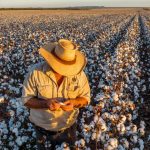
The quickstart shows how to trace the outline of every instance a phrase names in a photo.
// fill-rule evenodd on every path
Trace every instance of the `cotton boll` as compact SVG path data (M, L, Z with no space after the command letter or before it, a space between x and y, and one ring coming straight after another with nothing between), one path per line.
M57 149L55 150L70 150L70 149L67 143L64 142L60 145L62 146L58 146L54 147Z
M101 132L102 134L101 129L96 135L96 140L99 141L101 136Z
M127 120L130 121L132 120L132 116L129 112L126 116Z
M10 131L13 131L14 127L13 126L9 126Z
M113 93L113 99L115 102L119 101L119 98L117 93Z
M126 116L125 115L121 115L119 119L119 123L125 123L126 119Z
M107 112L106 112L101 115L104 120L110 117L110 114Z
M141 91L143 92L146 91L146 85L143 85L143 87Z
M138 131L140 135L140 136L144 136L145 134L145 129L143 128L139 128Z
M145 124L140 124L140 127L144 129L145 129Z
M125 125L121 123L117 125L117 129L119 133L120 134L124 134L126 130Z
M93 111L93 107L94 106L91 105L87 106L87 107L89 111Z
M89 126L91 128L89 129L94 129L95 125L94 121L92 121Z
M15 128L12 130L13 134L14 132L17 137L18 135L18 128Z
M116 106L117 110L117 111L121 111L122 108L120 106Z
M0 99L0 103L4 103L5 98L1 96Z
M145 128L145 122L143 121L140 122L140 127Z
M114 148L110 145L106 145L104 148L104 150L114 150Z
M103 144L105 141L105 134L102 133L100 137L100 140Z
M135 108L135 106L133 102L131 101L129 101L125 104L127 104L127 108L128 107L132 110L136 109Z
M112 123L116 124L118 122L119 116L116 114L110 116L110 121L111 119Z
M148 138L147 140L150 141L150 135L149 133Z
M91 150L91 148L89 147L85 147L85 150Z
M117 112L117 108L115 107L114 106L112 110L114 114L115 113Z
M10 141L9 144L9 146L13 147L14 143L15 142Z
M131 136L130 140L134 143L137 143L138 139L137 135L132 135L134 136Z
M105 104L104 102L100 102L96 105L99 106L100 108L104 108Z
M137 119L138 115L136 111L133 111L133 115L132 118L133 120Z
M16 140L16 142L20 147L23 143L22 142L21 137L18 136Z
M123 86L126 88L128 88L128 85L126 84Z
M127 139L123 138L121 141L123 145L124 148L128 149L129 147L129 141L128 143Z
M84 118L80 118L82 119L80 120L82 124L86 121L85 120Z
M98 122L99 118L99 116L97 115L94 116L94 121L95 123Z
M90 126L89 126L85 124L83 127L83 131L86 132L90 131Z
M144 150L144 141L142 139L138 139L139 147L140 145L140 150Z
M6 135L8 134L8 129L7 128L3 128L2 132Z
M3 135L3 139L6 140L7 139L7 135Z
M122 68L121 67L118 71L118 72L122 72Z
M108 144L112 146L113 148L117 148L118 144L118 140L115 138L110 138L108 142Z
M98 94L95 98L96 100L101 101L104 99L104 95L102 94Z
M132 133L137 133L137 126L135 125L131 125L131 129Z
M21 127L21 122L17 121L16 123L16 127L19 128Z
M63 150L70 150L69 146L67 145L69 144L64 143L62 144Z
M122 108L126 108L126 106L127 106L125 101L120 101L120 106L121 104Z
M96 132L93 132L92 134L92 138L90 139L95 140L97 135L96 136Z
M28 136L22 136L22 138L21 138L23 143L27 142L28 138Z
M34 131L33 130L32 137L36 138L36 132ZM30 131L31 131L31 130L30 129Z
M16 113L12 110L9 111L10 116L12 116L12 118L15 114Z
M132 148L132 150L140 150L140 149L136 147L137 148Z
M125 148L121 145L119 145L118 148L118 150L125 150Z
M102 119L104 118L99 117L99 119L98 123L103 124L106 122Z
M131 134L131 127L130 126L126 126L126 134L129 135Z
M102 123L100 128L102 132L105 132L107 129L107 127L105 123Z
M81 148L85 146L85 142L84 139L80 139L80 140L75 142L75 145L79 148Z

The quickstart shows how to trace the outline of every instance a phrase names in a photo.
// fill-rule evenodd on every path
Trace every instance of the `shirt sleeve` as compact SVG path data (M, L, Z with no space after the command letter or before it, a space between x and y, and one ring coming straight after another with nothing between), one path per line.
M29 99L31 99L33 97L37 96L37 91L35 79L34 75L34 71L32 71L28 73L25 79L23 84L22 95L22 101L24 105Z
M87 99L89 105L91 100L90 97L90 88L88 80L84 72L82 72L80 77L79 80L80 84L79 93L78 97L82 97L86 99Z

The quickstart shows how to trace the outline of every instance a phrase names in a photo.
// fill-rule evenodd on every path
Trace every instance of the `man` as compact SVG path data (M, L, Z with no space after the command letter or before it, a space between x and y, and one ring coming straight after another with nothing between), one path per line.
M86 58L82 53L78 51L78 46L70 40L61 39L56 43L51 43L39 49L39 53L42 55L45 60L46 61L34 66L25 79L23 88L22 95L23 104L30 109L30 114L29 119L33 124L35 128L37 136L37 143L38 149L46 149L51 143L51 149L55 149L54 148L56 144L61 144L62 142L66 142L72 145L75 139L75 124L77 117L79 113L79 109L85 106L90 103L90 89L87 78L83 70L86 64ZM73 135L70 134L73 133Z

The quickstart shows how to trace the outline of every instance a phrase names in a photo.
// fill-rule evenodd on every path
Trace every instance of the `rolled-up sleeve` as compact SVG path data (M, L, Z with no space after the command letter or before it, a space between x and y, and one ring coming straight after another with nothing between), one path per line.
M37 96L37 91L35 79L34 75L34 71L32 71L28 73L25 79L23 84L22 95L22 101L24 105L29 99L31 99L33 97Z
M79 77L80 84L79 93L78 97L82 97L86 99L87 99L89 105L91 100L90 97L90 88L88 80L84 72L82 72L80 78Z

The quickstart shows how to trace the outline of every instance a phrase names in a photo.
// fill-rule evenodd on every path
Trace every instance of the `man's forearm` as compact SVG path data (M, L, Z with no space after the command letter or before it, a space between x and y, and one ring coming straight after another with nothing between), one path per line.
M25 106L29 108L40 109L44 109L49 108L48 101L48 100L41 99L34 97L35 98L31 98L26 104L25 102ZM81 97L74 99L70 99L71 102L72 100L72 102L74 106L74 107L79 108L84 107L88 104L88 100L86 98Z
M84 107L88 104L88 100L87 99L82 97L79 97L70 101L73 101L74 107L79 108Z
M35 97L36 98L31 98L26 104L25 102L25 106L29 108L40 109L49 108L47 102L47 100L39 99Z

